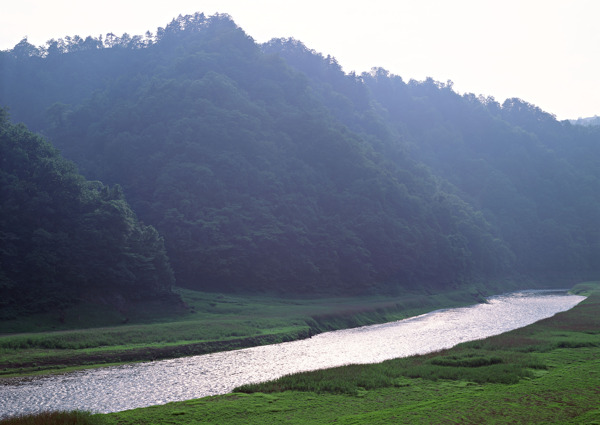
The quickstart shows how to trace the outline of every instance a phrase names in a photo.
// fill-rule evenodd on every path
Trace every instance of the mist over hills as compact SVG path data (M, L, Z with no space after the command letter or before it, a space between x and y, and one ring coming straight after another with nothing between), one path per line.
M600 124L600 117L596 115L593 117L579 118L575 120L568 120L573 124L577 125L590 126L599 126Z
M451 82L405 80L380 68L361 75L344 73L334 58L313 51L296 39L275 39L259 46L226 15L179 17L154 35L52 40L42 49L23 41L9 51L0 52L0 105L8 106L11 118L42 134L89 179L120 186L135 215L162 235L178 285L210 291L255 292L296 295L397 293L407 289L437 290L518 278L540 283L557 283L599 275L600 260L600 127L571 125L522 100L510 98L501 104L494 99L454 92Z

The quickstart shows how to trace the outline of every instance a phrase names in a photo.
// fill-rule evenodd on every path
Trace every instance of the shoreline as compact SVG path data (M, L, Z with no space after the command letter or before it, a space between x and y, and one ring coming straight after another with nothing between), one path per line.
M473 359L477 361L475 364L471 359L470 361L471 357L470 355L466 356L464 360L459 360L462 362L467 362L467 364L480 365L484 366L489 365L494 365L497 363L502 363L505 361L501 359L497 360L497 355L492 356L484 356L480 359L484 362L480 364L480 360L479 356L477 356ZM344 366L334 368L333 370L350 370L350 371L354 368L364 369L362 368L369 369L373 367L374 366L362 365L360 366L355 366L347 368ZM150 393L149 394L151 400L154 396L157 400L161 400L164 399L160 397L166 397L159 394L152 396L151 394L154 392L151 390L152 392ZM478 311L482 311L481 308L484 311L487 311L488 307L484 306L479 306L481 307L474 306L474 308ZM73 405L76 406L81 406L78 408L87 409L90 407L85 407L86 405L85 403L81 404L80 405L78 401ZM424 356L416 356L419 357L427 357L436 356L440 353L437 351ZM101 379L104 380L107 375L106 376L104 372L99 372L100 374L96 373L95 376L102 377ZM236 390L232 388L234 388L232 385L231 389L227 390L228 391L221 393L224 394L229 394L229 391L240 391L240 389ZM399 360L395 359L393 360L386 360L385 359L384 364L386 364L390 362L399 362L397 361ZM107 394L105 393L107 392L103 391L102 392L98 394L98 400L101 400L102 398L101 394ZM93 396L93 392L92 394L92 398L90 399L88 394L87 399L91 400L96 400L96 397ZM181 398L181 400L193 399L195 398L189 396L185 398ZM195 377L194 379L192 373L192 381L190 381L190 385L193 382L197 382ZM335 383L336 379L331 380L327 378L326 382L330 382L331 381ZM115 371L116 375L114 376L121 376L120 373L122 372ZM35 400L38 398L34 395L36 394L35 392L31 394ZM147 406L158 404L159 405L163 403L158 402L160 403L151 403ZM450 365L457 362L453 360L448 363ZM512 361L512 356L509 356L507 361ZM518 294L515 299L518 300L521 298ZM148 370L146 366L145 366L140 370ZM209 380L207 381L209 382L213 382L210 380L215 378L205 378ZM94 401L92 401L92 405L91 403L90 406L95 406ZM264 392L266 391L262 389L258 389L258 391L260 391ZM241 391L245 392L243 393L249 392L245 389ZM201 395L197 393L196 397L201 397ZM452 349L445 349L441 351L443 351L450 350L454 350ZM391 359L394 357L384 357L384 359L387 358ZM313 372L308 372L308 376L309 375L313 374ZM108 393L110 394L112 392L107 388ZM491 357L489 361L484 359L489 358L487 357ZM366 384L360 384L361 388L362 387ZM74 401L78 400L77 396L73 401ZM151 376L154 376L154 373L152 371ZM330 373L328 372L317 372L320 373ZM343 376L346 376L346 373L342 373ZM184 388L188 387L185 384L183 388ZM359 332L359 335L362 335L362 332ZM395 382L396 377L392 380ZM399 347L400 351L404 351ZM270 371L267 375L271 375ZM343 377L343 381L347 380ZM256 391L248 391L252 393ZM77 388L78 383L74 388ZM266 392L270 392L273 390L270 390ZM522 301L518 301L519 304ZM535 304L538 301L534 301ZM571 305L573 305L573 302L571 302ZM460 307L459 310L463 310ZM331 364L335 364L335 360L334 362ZM218 361L217 364L221 364ZM153 366L147 366L151 368ZM396 370L396 367L392 368ZM414 368L410 368L411 371ZM506 375L503 372L502 375ZM190 380L190 377L186 378ZM63 378L57 378L60 380ZM203 378L199 378L203 380L205 379ZM215 383L220 381L214 381ZM66 407L69 404L65 404ZM126 407L126 404L122 405ZM402 361L400 362L404 361L406 360L400 360ZM397 373L395 372L391 371L393 372L391 373ZM137 376L137 373L134 375ZM121 409L116 409L119 410L123 410ZM196 364L195 362L192 364ZM179 364L181 363L177 363L175 364ZM130 370L132 369L128 369L126 370ZM107 384L103 384L101 385L105 385ZM329 389L329 385L328 383L328 387ZM193 385L191 386L195 388ZM34 390L32 391L36 391L38 390ZM239 381L238 384L236 385L239 385ZM279 385L278 383L276 386ZM377 325L376 328L378 328ZM299 369L302 370L302 368ZM168 370L165 371L168 372ZM151 382L153 378L152 377ZM166 380L169 381L169 379ZM136 387L136 385L133 386ZM189 394L192 395L192 393ZM356 341L359 342L361 341ZM208 357L211 358L213 357ZM378 360L381 361L383 360ZM171 363L166 363L169 364ZM333 372L336 373L338 372ZM273 379L275 378L270 378ZM338 385L340 384L335 384ZM133 407L128 407L131 408Z
M184 425L193 423L246 424L285 423L292 424L319 423L367 423L376 424L401 423L462 423L467 424L508 423L598 423L600 419L598 380L600 340L600 318L597 313L600 302L600 282L587 283L574 286L571 292L588 297L573 308L527 326L480 340L462 343L447 350L369 365L355 365L290 375L277 380L239 388L228 394L112 413L95 415L102 423L120 425L169 422Z
M199 326L209 327L213 325L234 328L233 335L185 340L188 335L184 333L180 336L181 340L169 342L152 340L150 334L145 342L127 344L125 332L132 328L139 333L152 334L158 326L167 325L175 328L183 326L188 322L168 321L163 324L135 324L104 328L6 335L0 336L0 347L21 344L31 339L40 338L37 347L10 350L5 347L0 356L0 382L6 379L62 373L79 370L200 355L304 339L325 332L396 321L443 309L472 305L482 302L489 296L471 289L432 295L413 294L395 298L356 298L313 300L301 300L261 299L256 310L263 317L253 317L253 322L258 322L257 328L241 327L242 319L230 320L231 313L219 313L209 317L204 322L202 317L195 322ZM70 335L85 334L82 338L92 338L107 332L117 333L114 345L99 344L95 347L75 348L53 348L69 345L58 340ZM262 310L273 301L283 303L283 309L267 315ZM224 297L219 295L221 303L229 307L244 298ZM201 303L194 304L189 294L192 314L200 309ZM216 310L215 300L209 299L208 304ZM288 310L298 310L296 315L287 316ZM280 325L268 328L264 325ZM224 326L222 320L229 320Z
M303 300L214 295L184 291L187 303L191 306L187 315L178 320L168 320L163 323L131 323L109 327L0 335L0 382L5 379L53 374L123 364L192 356L303 339L325 332L401 320L439 309L471 305L484 301L484 295L475 290L460 290L431 295L415 293L393 298L373 297L336 298L313 300ZM142 342L128 341L129 333L135 334ZM112 345L104 343L104 339L112 341ZM79 344L82 348L70 348ZM180 332L175 338L171 335ZM158 337L159 332L166 334Z

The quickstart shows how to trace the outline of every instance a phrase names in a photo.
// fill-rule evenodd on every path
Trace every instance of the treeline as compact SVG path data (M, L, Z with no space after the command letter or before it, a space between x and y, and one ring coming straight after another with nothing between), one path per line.
M386 97L386 90L380 90L377 98L390 112L390 121L411 143L413 156L427 164L439 175L460 189L461 197L483 213L515 255L515 269L539 279L565 279L571 276L592 277L598 274L600 254L600 229L596 224L600 219L600 204L595 194L600 190L600 170L598 160L600 153L600 130L573 126L568 122L559 122L551 115L520 99L508 99L500 105L495 99L476 97L472 95L459 96L448 87L430 80L417 84L405 84L407 105L401 105L402 97ZM372 87L382 84L376 79L367 83ZM420 105L426 98L428 106Z
M570 120L571 123L576 125L589 126L600 126L600 116L595 115L597 116L584 118L579 118L575 120Z
M0 68L10 83L0 86L0 101L9 106L13 117L46 135L90 179L121 186L138 217L162 233L178 284L206 290L312 294L391 293L409 288L447 288L475 282L521 277L542 281L598 274L600 256L598 221L600 217L598 150L599 133L595 128L572 126L516 98L501 105L493 99L455 93L451 83L405 81L379 68L361 75L345 74L334 58L312 51L296 40L275 40L259 46L225 15L206 16L198 14L177 18L154 36L109 45L99 38L94 48L63 47L57 50L31 48L25 40L10 51L0 52Z
M149 31L143 35L130 35L126 33L120 36L113 33L108 33L104 36L100 35L96 37L89 35L83 38L78 35L48 40L44 46L36 46L29 43L26 36L7 53L16 58L23 58L34 57L45 58L68 53L74 53L84 51L115 48L130 49L138 49L145 48L183 30L200 30L209 20L201 13L197 13L191 16L180 16L164 28L158 28L155 34Z
M334 59L320 55L295 40L273 40L262 47L265 51L276 52L309 77L311 86L340 121L355 131L387 142L381 146L400 146L412 158L427 165L436 176L451 184L458 195L489 222L494 233L510 250L511 263L510 268L534 280L563 280L571 278L597 276L600 256L600 228L592 223L600 222L600 205L595 194L600 188L600 128L575 126L568 121L558 122L554 116L520 99L508 99L501 104L491 97L476 96L472 94L458 95L452 88L452 82L441 83L430 79L407 82L383 69L375 68L359 76L344 73ZM477 248L470 254L476 264L490 270L484 257L476 258L482 248Z

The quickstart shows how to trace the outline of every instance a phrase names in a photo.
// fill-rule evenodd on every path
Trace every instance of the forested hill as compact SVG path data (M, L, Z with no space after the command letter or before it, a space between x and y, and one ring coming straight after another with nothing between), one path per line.
M121 185L136 214L145 222L155 226L162 235L179 285L217 291L261 291L284 294L337 294L388 293L408 288L448 288L470 283L519 277L542 281L596 276L600 270L600 198L600 131L595 127L572 126L517 98L503 102L454 92L451 83L405 81L379 68L363 75L345 74L332 57L324 57L295 40L275 40L259 46L226 15L180 17L154 34L99 39L75 37L51 41L43 49L22 41L14 49L0 53L0 103L9 106L13 118L44 134L91 179Z
M74 165L62 158L52 146L20 125L9 124L6 111L0 109L0 244L0 319L42 311L58 311L71 304L85 300L103 303L118 307L131 301L155 299L177 300L170 290L174 280L162 240L154 228L141 224L124 199L121 189L117 186L110 188L98 182L89 182L77 173Z
M570 120L571 123L576 125L589 126L599 126L600 124L600 116L595 115L597 116L584 118L579 118L575 120Z

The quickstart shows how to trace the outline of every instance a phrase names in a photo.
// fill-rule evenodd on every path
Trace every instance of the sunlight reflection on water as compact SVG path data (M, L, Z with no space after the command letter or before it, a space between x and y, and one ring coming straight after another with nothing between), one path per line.
M453 346L461 342L483 338L527 325L571 308L585 298L564 293L537 291L524 291L489 298L487 303L461 308L441 310L401 321L320 334L305 340L191 357L90 370L36 378L18 379L7 379L0 381L0 417L45 410L83 410L105 413L225 393L242 384L273 379L291 373L355 363L374 363L390 359L435 351Z

